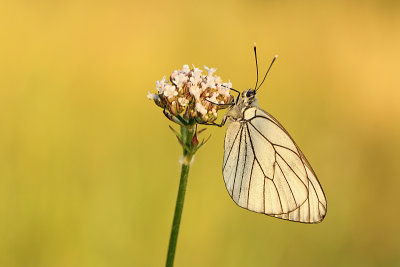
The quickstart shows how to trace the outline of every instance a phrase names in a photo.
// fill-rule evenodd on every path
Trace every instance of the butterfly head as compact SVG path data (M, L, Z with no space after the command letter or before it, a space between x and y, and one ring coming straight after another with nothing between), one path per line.
M241 95L241 98L247 98L248 100L249 101L254 100L256 95L256 90L252 89L246 89L248 90L244 90Z
M253 89L248 89L242 92L242 97L245 97L250 98L255 97L256 93L257 92Z
M245 89L241 94L241 95L240 99L242 103L247 105L251 104L256 101L256 90L252 89Z

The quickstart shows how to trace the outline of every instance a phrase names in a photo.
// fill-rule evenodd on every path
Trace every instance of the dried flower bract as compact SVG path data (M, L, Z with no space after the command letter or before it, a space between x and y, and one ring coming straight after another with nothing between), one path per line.
M188 65L184 65L181 70L175 70L171 75L168 81L165 76L161 80L156 82L157 94L148 93L147 97L153 100L159 106L164 109L164 113L172 120L176 122L181 121L182 119L186 122L191 124L196 123L208 123L217 120L217 112L219 109L226 108L228 103L232 103L232 98L230 94L231 82L223 83L220 77L213 75L217 69L204 67L207 72L207 76L202 74L203 71L193 66L191 70ZM179 118L178 121L172 118Z

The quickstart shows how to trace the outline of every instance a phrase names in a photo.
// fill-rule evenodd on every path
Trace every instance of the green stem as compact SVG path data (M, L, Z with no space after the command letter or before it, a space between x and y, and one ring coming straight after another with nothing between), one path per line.
M166 267L173 267L175 253L180 224L184 201L186 190L187 181L189 172L190 165L182 164L181 175L179 189L176 204L174 217L171 232L168 251L167 258Z
M192 143L192 139L196 130L196 128L192 126L187 127L183 126L181 128L181 139L185 146L183 146L183 155L180 181L177 199L175 209L173 222L170 235L169 246L167 256L166 267L171 267L173 266L177 242L182 214L187 183L190 166L190 163L194 153L194 146Z

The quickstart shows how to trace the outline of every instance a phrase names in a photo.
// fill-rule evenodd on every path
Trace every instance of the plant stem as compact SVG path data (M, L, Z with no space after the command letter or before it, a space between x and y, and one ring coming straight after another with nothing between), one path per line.
M190 163L194 153L194 147L192 141L192 139L195 133L196 128L192 126L187 127L183 126L181 128L181 139L183 143L183 155L180 181L177 199L175 209L173 222L170 235L169 246L167 256L166 267L172 267L174 262L176 247L179 231L185 196L188 177L190 167Z
M186 190L187 181L189 172L190 165L182 164L181 175L179 189L176 204L174 217L171 232L168 251L167 258L166 267L171 267L173 266L176 247L179 230L184 201Z

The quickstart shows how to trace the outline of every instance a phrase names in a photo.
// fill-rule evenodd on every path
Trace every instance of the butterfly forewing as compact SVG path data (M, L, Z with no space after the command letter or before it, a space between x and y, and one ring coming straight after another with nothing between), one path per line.
M228 192L236 204L249 210L283 219L307 223L316 223L322 221L326 213L326 201L325 196L315 174L307 160L289 134L277 120L268 113L256 107L250 107L244 112L242 121L233 121L227 126L223 168L224 181Z

